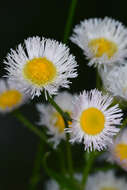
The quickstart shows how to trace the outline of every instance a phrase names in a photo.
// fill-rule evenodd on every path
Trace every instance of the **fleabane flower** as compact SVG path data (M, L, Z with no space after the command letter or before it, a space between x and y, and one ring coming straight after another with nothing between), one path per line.
M88 180L86 186L86 190L126 190L127 188L127 183L125 179L121 177L120 178L115 176L114 172L111 170L112 171L105 172L101 172L95 173L95 174L88 177Z
M0 82L0 111L1 113L5 113L10 112L17 108L23 104L28 100L28 96L25 95L20 89L15 82L13 82L6 80L6 81L1 79Z
M39 96L44 89L45 93L46 91L51 95L57 94L58 89L61 87L69 88L69 78L75 78L77 75L76 70L77 64L74 57L70 54L69 49L67 46L54 40L36 37L32 37L24 41L24 48L20 43L18 46L16 50L11 50L11 53L8 54L5 63L7 66L6 70L8 71L8 76L10 80L13 80L22 85L22 89L26 92L31 94L32 97L36 96L35 95Z
M37 104L37 110L38 110L40 114L40 118L39 125L43 125L47 126L48 132L49 135L51 136L49 140L50 141L54 143L54 149L58 145L61 140L65 140L65 130L64 132L65 126L64 120L63 118L51 105ZM68 113L71 117L73 110L73 104L72 102L74 98L74 96L67 92L58 93L60 94L55 97L55 102L60 106L63 111ZM69 125L71 125L71 122L68 122Z
M92 151L93 149L96 150L100 151L107 147L111 142L112 144L112 137L118 133L120 129L115 127L120 124L122 115L121 111L118 107L118 105L112 106L111 106L113 99L113 98L107 95L102 95L102 92L99 91L95 89L88 92L85 91L78 96L76 98L74 102L74 109L72 117L73 122L72 123L71 128L67 129L67 130L71 135L71 137L70 142L74 143L75 142L79 142L79 143L83 142L85 146L85 150Z
M123 66L117 67L113 67L112 69L105 72L106 71L101 70L100 73L103 83L104 88L110 92L113 96L123 98L121 99L127 100L127 66L126 64Z
M127 171L127 129L125 129L121 131L119 135L115 138L113 143L114 144L110 145L109 149L110 153L109 160L111 162L115 162L125 170Z
M97 66L104 65L104 67L107 65L112 65L112 63L121 62L127 57L127 29L120 22L110 18L106 17L103 19L99 18L95 18L82 21L81 23L74 28L74 33L71 38L71 41L78 45L83 51L86 56L90 60L88 64L90 66L94 64Z

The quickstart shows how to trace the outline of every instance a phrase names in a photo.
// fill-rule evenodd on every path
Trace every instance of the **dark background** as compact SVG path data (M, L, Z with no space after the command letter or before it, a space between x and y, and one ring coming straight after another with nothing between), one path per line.
M42 36L62 41L63 37L64 29L66 23L68 12L69 7L71 0L36 0L16 1L12 0L8 1L0 1L0 70L0 76L2 77L5 73L3 64L3 60L8 52L10 48L15 48L18 43L22 43L25 38L32 36ZM23 190L28 189L28 183L32 173L37 147L39 143L39 139L34 135L30 132L10 115L4 116L0 115L0 190L8 190L12 189L15 190ZM127 0L112 0L108 1L104 0L103 1L95 0L78 0L78 3L74 20L73 26L78 23L82 20L86 18L95 17L101 17L108 16L117 19L127 25ZM76 46L68 42L72 52L76 57L77 61L80 66L78 70L79 74L78 78L73 80L73 84L71 86L71 92L78 92L84 89L90 89L95 87L95 71L93 68L89 68L87 65L81 50ZM28 118L32 121L38 121L38 115L35 110L33 106L26 105L22 110Z

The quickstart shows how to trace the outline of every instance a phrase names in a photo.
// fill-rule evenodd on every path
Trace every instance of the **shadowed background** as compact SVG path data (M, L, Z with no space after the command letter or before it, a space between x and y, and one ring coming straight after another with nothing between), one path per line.
M0 76L2 77L5 73L3 62L10 48L15 48L17 44L22 43L24 39L28 37L37 36L42 36L55 39L59 41L63 40L64 27L66 23L69 8L70 4L70 0L40 0L32 1L34 0L20 1L6 1L6 0L0 3L0 62L1 60L0 69ZM0 115L0 190L11 190L9 189L18 190L23 190L28 189L27 185L31 176L36 153L39 142L39 138L30 132L20 123L14 118L10 115L6 115L4 116ZM127 26L127 1L125 0L122 1L118 0L103 1L93 0L94 1L86 0L78 0L78 4L76 10L73 26L78 23L82 20L86 18L95 17L102 17L107 16L115 18L122 22ZM87 65L81 50L77 46L72 44L68 40L68 44L71 49L71 51L76 57L76 59L79 65L78 71L79 75L78 78L73 80L73 84L71 86L71 92L78 92L84 89L90 89L95 87L95 72L94 68L89 68ZM39 118L34 105L25 105L22 109L26 116L32 121L37 122ZM42 189L41 184L39 189L37 190Z

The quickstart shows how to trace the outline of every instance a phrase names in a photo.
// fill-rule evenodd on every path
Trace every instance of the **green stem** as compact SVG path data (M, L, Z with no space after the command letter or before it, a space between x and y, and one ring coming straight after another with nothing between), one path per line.
M95 156L95 153L93 152L89 153L87 151L85 156L86 160L86 164L84 168L82 182L82 188L85 189L85 187L88 176L93 164Z
M69 141L69 134L66 134L66 147L67 155L68 167L69 173L71 178L73 178L74 171L73 170L73 165L72 158L71 147Z
M57 103L52 99L54 98L50 97L50 96L47 92L47 97L49 102L58 112L59 113L64 117L64 113L65 114L62 109L57 105L59 104L55 104Z
M56 109L59 114L60 112L60 114L63 118L63 119L68 121L72 121L72 120L69 115L60 108L58 104L55 104L57 103L53 100L52 96L51 98L47 92L47 97L50 104Z
M31 131L39 137L42 138L40 139L46 143L48 143L48 145L52 148L51 144L49 144L45 135L46 134L41 133L43 132L41 131L28 120L26 120L28 119L24 117L20 112L16 110L16 111L13 112L13 114L20 122L24 124L24 126L25 126Z
M73 180L73 173L74 175L73 166L72 155L71 151L71 147L69 142L69 138L70 138L68 133L66 133L66 147L67 155L68 167L70 176ZM65 128L66 128L70 127L68 126L68 122L65 118L64 123L65 121Z
M44 145L42 141L41 141L38 147L36 158L35 162L32 176L30 180L30 186L29 184L30 188L28 189L32 190L37 189L37 186L40 180L41 180L41 176L43 175L40 174L40 170L42 163L43 149Z
M63 42L66 43L67 43L68 38L70 34L71 29L73 21L75 11L78 0L72 0L71 2L70 9L69 9L67 22L65 28Z
M60 162L60 166L62 173L62 174L66 174L65 160L65 158L64 160L65 156L63 150L60 148L62 147L58 148L58 154Z
M57 113L60 113L64 120L65 124L65 128L68 128L68 121L72 121L72 120L69 115L60 108L53 99L53 98L50 97L49 94L47 94L48 100L51 105L59 112ZM68 166L69 172L71 177L73 177L73 169L72 162L71 149L69 141L69 134L66 134L66 146L67 154Z

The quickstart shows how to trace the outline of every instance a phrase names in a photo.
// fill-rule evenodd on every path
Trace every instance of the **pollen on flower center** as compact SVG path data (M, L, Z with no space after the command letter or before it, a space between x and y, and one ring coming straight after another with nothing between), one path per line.
M100 57L104 55L104 54L107 55L108 59L109 59L116 53L118 49L117 44L116 44L113 42L104 38L95 38L97 39L93 39L89 42L88 46L89 46L96 57Z
M119 190L117 188L111 187L105 187L101 188L101 190Z
M115 148L115 152L116 156L121 160L119 161L122 161L126 159L127 159L127 144L122 143L124 144L120 143L122 144L117 144Z
M40 86L42 86L48 84L53 81L53 80L56 76L57 74L57 70L55 66L52 62L48 60L44 57L42 58L35 58L31 60L26 63L23 69L23 74L26 79L30 81L34 84Z
M80 124L82 128L82 130L86 133L90 135L96 135L101 132L104 129L105 119L104 115L99 109L92 107L90 108L89 108L83 111L80 117Z
M13 108L11 107L15 106L20 103L22 99L22 95L19 91L15 90L8 90L0 94L0 108L4 109L9 108Z

